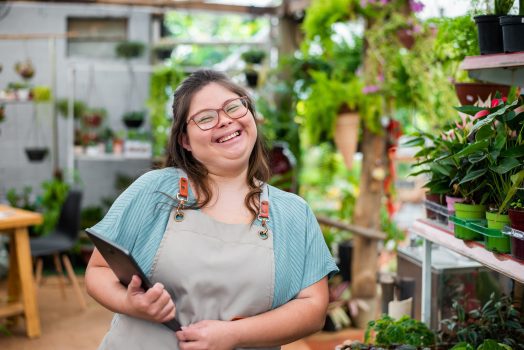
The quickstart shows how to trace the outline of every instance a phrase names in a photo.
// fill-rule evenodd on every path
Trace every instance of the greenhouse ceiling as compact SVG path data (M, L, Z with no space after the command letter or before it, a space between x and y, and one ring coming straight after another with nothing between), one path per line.
M97 4L127 5L130 6L145 6L176 9L177 8L210 11L237 12L263 15L264 14L287 14L302 11L309 5L310 0L44 0L31 2L37 2L58 3L63 2L74 3Z

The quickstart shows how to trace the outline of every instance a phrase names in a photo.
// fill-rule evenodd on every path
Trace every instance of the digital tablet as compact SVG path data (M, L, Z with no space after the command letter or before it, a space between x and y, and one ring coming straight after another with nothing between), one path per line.
M85 229L87 234L106 261L122 284L127 287L127 286L131 281L133 275L137 275L141 279L142 283L141 287L146 291L154 285L151 282L143 272L128 250L102 236L91 229ZM180 330L180 325L176 319L174 319L163 324L174 331Z

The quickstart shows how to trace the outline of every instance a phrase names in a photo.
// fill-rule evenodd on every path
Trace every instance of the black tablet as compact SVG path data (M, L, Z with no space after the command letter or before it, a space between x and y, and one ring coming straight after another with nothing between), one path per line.
M153 286L151 282L143 272L129 251L104 237L97 233L91 229L85 229L87 234L106 261L122 284L126 287L130 282L134 274L141 278L143 290L147 290ZM174 319L163 324L174 331L180 330L180 324Z

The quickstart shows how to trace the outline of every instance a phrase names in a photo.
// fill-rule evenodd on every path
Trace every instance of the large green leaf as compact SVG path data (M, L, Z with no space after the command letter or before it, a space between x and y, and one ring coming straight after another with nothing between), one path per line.
M484 140L491 137L495 134L495 130L490 126L492 125L486 125L481 128L478 131L475 135L475 140L478 141Z
M469 157L468 155L468 161L471 163L476 163L480 162L485 159L486 159L488 155L486 153L482 152L477 152L473 154L472 153Z
M470 135L472 134L484 126L492 123L495 118L504 114L510 108L514 107L519 102L517 98L515 101L514 101L510 104L506 105L494 112L485 117L480 121L475 124L470 131Z
M483 140L481 141L475 142L471 144L470 144L454 155L454 159L459 159L466 156L474 153L481 150L487 149L489 142L488 140Z
M459 185L462 184L472 181L484 175L487 171L487 169L485 168L483 169L479 169L474 171L468 172L464 178L459 182Z
M518 172L518 173L511 176L511 182L512 184L502 204L499 208L499 213L502 213L508 204L513 198L513 197L516 193L521 183L524 182L524 170L522 170Z
M522 165L522 163L516 159L514 158L502 158L502 161L496 166L490 167L491 170L497 173L502 175L507 173L513 169Z
M468 105L466 106L460 106L452 107L455 109L460 112L470 115L474 115L478 112L487 108L485 107L480 107Z
M500 154L500 156L505 157L512 157L516 158L524 156L524 145L520 145L509 149L503 150Z
M433 172L437 172L447 176L450 176L450 167L442 165L442 164L435 162L429 167L431 168Z

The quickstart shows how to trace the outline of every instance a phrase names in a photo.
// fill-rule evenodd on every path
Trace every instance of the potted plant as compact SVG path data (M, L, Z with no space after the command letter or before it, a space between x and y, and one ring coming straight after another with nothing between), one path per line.
M511 298L504 296L497 296L492 292L488 301L483 305L470 309L466 309L466 300L463 299L453 300L452 307L452 317L441 321L443 327L439 333L439 341L445 345L454 344L461 342L466 342L471 343L475 348L488 339L504 344L514 349L521 349L524 342L524 328L520 321L520 313L513 305Z
M85 126L91 128L96 128L100 126L105 118L107 114L106 110L103 108L89 108L84 111L84 112L82 116L82 121Z
M32 92L33 100L36 102L48 102L52 99L52 95L50 87L46 86L36 86L32 88Z
M134 41L122 41L117 44L115 49L117 57L123 58L127 60L129 59L136 58L140 57L143 53L145 47L142 42Z
M425 324L408 316L402 316L400 319L396 320L387 315L382 315L380 319L369 322L365 332L364 341L368 344L372 339L372 333L374 333L374 346L387 347L405 345L410 345L415 347L430 347L436 345L436 336Z
M2 123L5 119L6 115L5 114L5 104L1 103L3 104L0 104L0 123Z
M266 51L259 49L251 49L242 53L241 56L242 59L246 64L244 71L246 79L249 87L255 88L258 84L259 76L259 72L256 67L261 64L263 60L266 56Z
M494 10L493 14L476 15L474 18L478 28L479 47L481 55L488 54L495 54L504 52L502 28L500 24L500 20L501 16L505 16L513 6L514 0L494 0ZM487 13L491 12L491 8L487 8Z
M524 36L521 34L524 30L524 0L519 0L519 15L511 16L502 16L500 19L500 23L502 27L503 40L504 52L510 53L524 51Z
M31 97L31 93L30 86L28 83L24 82L9 82L7 88L9 91L13 91L14 93L15 98L21 101L26 101L30 99Z
M81 101L75 100L73 104L73 115L74 119L80 119L87 109L87 105L83 102ZM63 98L65 99L58 99L56 102L56 108L59 113L62 117L67 118L69 113L68 114L69 103L68 99Z
M31 79L34 75L35 74L35 70L31 60L27 59L24 61L20 61L16 63L15 64L14 68L17 73L25 80Z
M127 112L122 116L122 120L128 129L129 128L135 129L140 127L143 123L145 119L146 113L146 111L129 111L131 112Z

